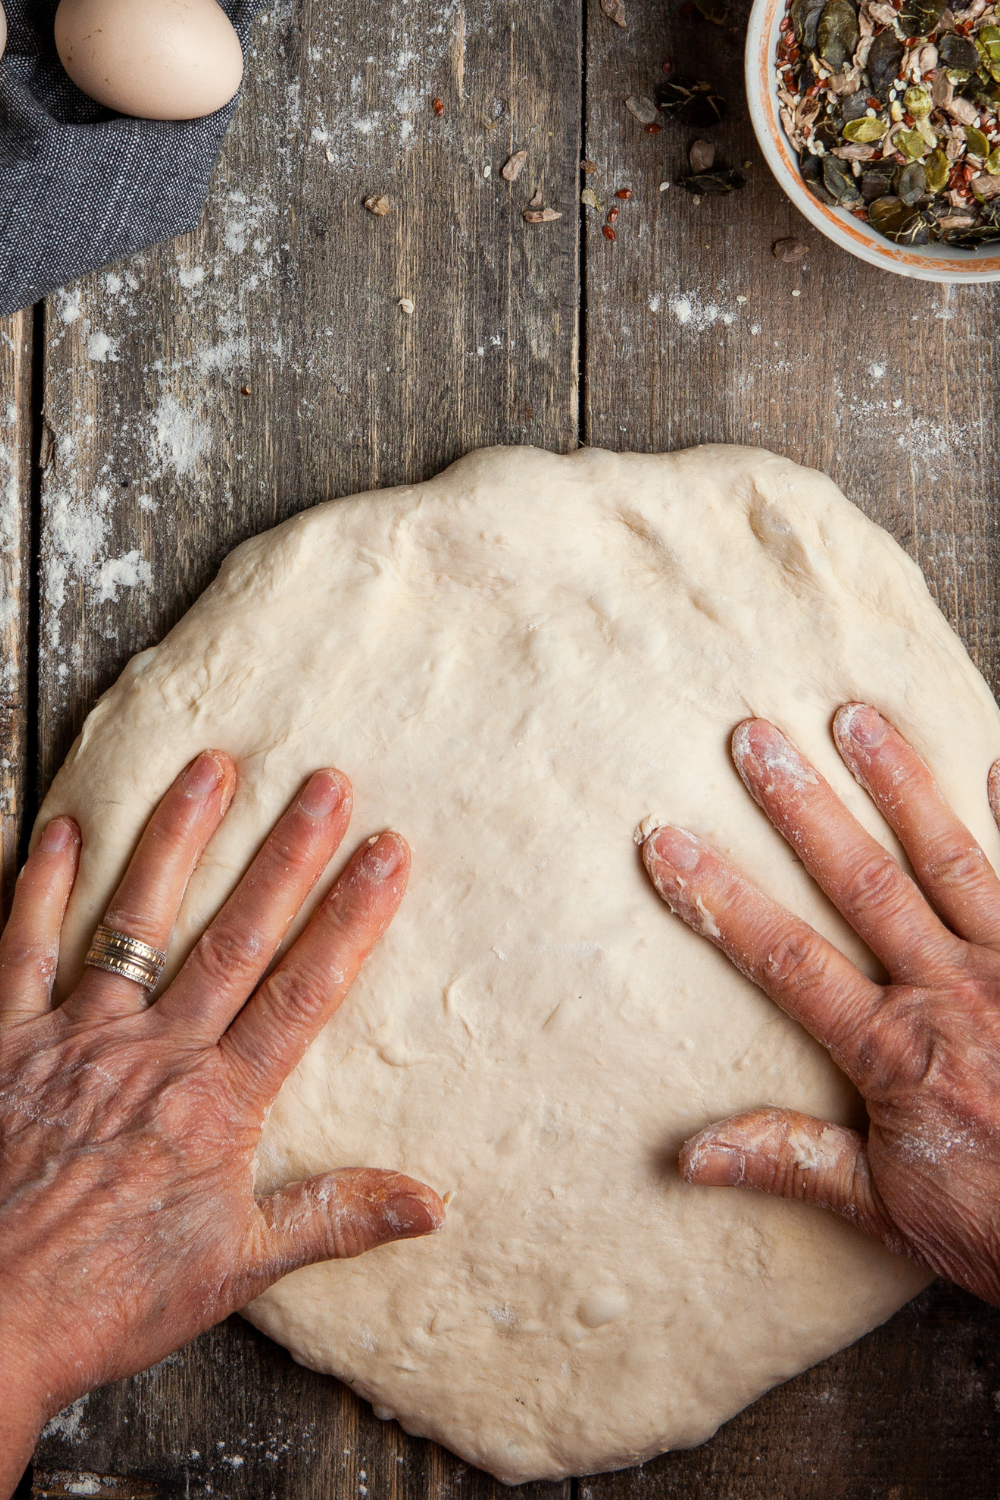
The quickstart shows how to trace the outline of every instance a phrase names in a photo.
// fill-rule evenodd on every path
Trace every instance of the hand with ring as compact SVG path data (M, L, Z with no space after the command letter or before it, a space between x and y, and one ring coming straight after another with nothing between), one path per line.
M150 1004L170 934L189 879L232 799L237 775L227 755L205 751L176 780L155 812L98 932L79 986L57 1009L51 1000L62 922L77 870L81 834L69 817L50 821L22 871L0 945L0 1496L17 1484L43 1422L82 1393L155 1363L298 1267L434 1231L443 1223L444 1205L429 1187L392 1171L358 1167L331 1172L255 1198L252 1163L263 1120L281 1084L338 1006L399 905L407 882L410 852L401 836L386 832L357 850L297 941L262 981L289 926L344 838L351 814L351 786L339 771L322 770L310 777L172 983Z
M927 766L886 719L866 704L848 704L835 715L834 734L842 759L899 838L915 873L912 879L847 810L829 785L773 723L747 720L733 734L733 759L749 791L825 893L885 967L889 977L882 983L868 977L815 930L770 899L726 859L684 829L662 826L643 845L644 866L670 909L718 947L777 1004L822 1043L863 1095L869 1118L868 1136L761 1100L760 1108L703 1129L681 1151L681 1169L688 1182L713 1187L743 1187L813 1203L844 1216L868 1234L998 1306L1000 1300L1000 882L985 855L948 805ZM1000 766L996 762L982 791L1000 824Z

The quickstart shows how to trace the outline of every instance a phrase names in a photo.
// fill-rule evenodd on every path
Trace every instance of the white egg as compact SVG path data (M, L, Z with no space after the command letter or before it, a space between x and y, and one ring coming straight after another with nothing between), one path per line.
M242 79L243 59L239 38L216 0L61 0L55 16L55 43L64 68L80 89L97 101L124 114L151 119L190 119L215 112L233 97Z

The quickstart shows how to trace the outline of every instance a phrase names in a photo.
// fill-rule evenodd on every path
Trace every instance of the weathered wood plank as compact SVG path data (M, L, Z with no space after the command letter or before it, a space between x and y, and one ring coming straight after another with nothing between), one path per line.
M604 203L623 185L636 195L621 207L616 243L604 239L598 217L588 211L584 245L586 314L583 428L587 443L655 451L714 441L763 445L824 470L919 561L940 604L995 689L1000 679L1000 630L995 601L1000 552L993 368L999 314L992 288L950 289L881 274L829 246L777 189L756 147L745 107L741 74L746 4L733 4L731 25L714 27L691 5L664 8L650 0L627 0L628 31L612 25L589 0L585 153L600 166L590 183ZM978 1490L994 1472L999 1419L992 1393L1000 1384L995 1312L946 1288L937 1288L858 1345L773 1392L692 1453L670 1455L636 1472L582 1482L579 1500L722 1500L803 1500L807 1496L956 1500ZM653 94L665 57L678 70L719 84L732 106L725 124L710 131L670 127L650 137L624 109L628 94ZM698 203L674 185L697 136L715 140L720 164L748 168L744 192ZM771 241L791 234L807 243L810 254L798 265L780 264L770 253Z
M12 892L26 812L25 801L28 778L28 725L30 539L32 412L32 342L33 314L29 309L0 322L0 894L0 903L5 911Z
M425 478L472 446L527 440L564 452L577 442L578 220L575 205L579 149L581 18L576 0L557 0L540 12L525 0L494 0L488 8L459 0L396 0L372 9L299 0L274 8L257 23L247 88L198 233L87 279L49 301L45 409L55 442L43 488L40 731L43 778L51 777L87 709L132 653L159 638L206 584L229 548L302 507L339 494ZM502 1487L429 1444L408 1440L335 1383L297 1368L286 1354L234 1319L146 1376L96 1394L41 1440L36 1460L39 1477L61 1470L119 1474L123 1494L145 1482L155 1493L328 1499L350 1495L498 1500ZM520 215L537 186L565 218L534 229ZM513 149L530 151L519 182L508 186L499 172ZM529 1488L528 1500L568 1500L568 1485ZM391 213L376 219L362 205L366 195L390 197Z
M199 233L79 283L51 300L46 403L56 454L44 488L41 736L46 777L51 775L87 707L135 649L156 639L203 588L232 544L305 506L338 494L427 477L471 446L526 439L562 451L576 444L577 284L576 162L579 148L579 16L572 0L561 0L539 17L524 0L501 0L484 15L461 0L355 8L341 17L314 0L260 18L247 90ZM530 228L520 214L537 184L567 215L556 224ZM508 186L499 171L515 146L531 153L519 182ZM385 192L393 207L383 219L366 212L363 198Z

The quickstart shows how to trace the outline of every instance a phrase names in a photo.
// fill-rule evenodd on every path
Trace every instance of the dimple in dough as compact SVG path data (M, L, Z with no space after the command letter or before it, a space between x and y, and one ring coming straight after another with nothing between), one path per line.
M501 449L473 453L428 483L324 504L239 547L214 584L160 646L137 657L92 713L40 816L70 811L83 827L82 867L68 915L59 979L68 987L142 826L171 779L203 747L225 747L239 762L240 790L186 898L170 954L175 967L237 880L266 830L313 767L339 765L356 788L350 846L390 825L413 845L413 874L403 908L342 1008L280 1092L259 1155L259 1189L347 1164L399 1168L454 1196L440 1234L289 1274L245 1314L307 1365L343 1378L377 1410L510 1482L633 1465L667 1448L696 1444L761 1392L857 1338L908 1300L929 1278L827 1212L750 1193L691 1188L677 1175L678 1146L707 1123L759 1104L788 1106L845 1124L863 1119L854 1093L824 1051L661 903L643 874L632 831L666 817L698 832L869 969L873 963L745 793L728 754L733 727L748 714L767 716L791 735L866 826L890 848L893 839L836 754L829 725L839 703L864 698L883 710L931 764L953 806L1000 865L1000 843L985 800L986 773L1000 746L1000 716L985 685L931 600L916 566L823 476L760 450L711 446L667 456Z

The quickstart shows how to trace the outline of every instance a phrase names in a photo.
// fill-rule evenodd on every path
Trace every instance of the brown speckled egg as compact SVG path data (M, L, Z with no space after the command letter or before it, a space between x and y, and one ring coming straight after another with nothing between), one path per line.
M55 41L62 64L77 86L95 100L127 115L153 119L190 119L215 112L233 97L242 79L243 59L239 38L216 0L61 0L55 16Z

